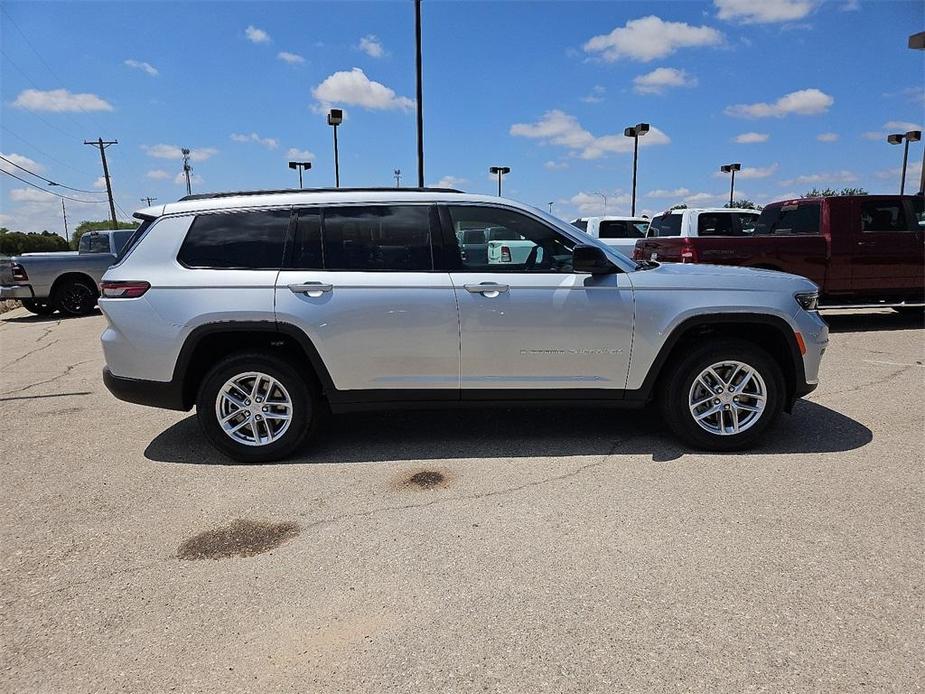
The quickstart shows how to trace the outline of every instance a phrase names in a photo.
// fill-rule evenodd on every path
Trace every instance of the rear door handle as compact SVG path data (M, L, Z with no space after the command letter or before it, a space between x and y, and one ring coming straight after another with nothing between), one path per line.
M501 293L509 291L509 285L493 283L482 283L478 284L465 284L464 287L469 293L481 293L483 296L492 297L496 296Z
M875 245L875 242L871 241L861 241L857 242L858 247L859 246L871 246Z
M333 289L333 285L319 282L306 282L302 284L289 284L288 286L291 291L296 294L306 294L312 297L319 297L326 292L331 292Z

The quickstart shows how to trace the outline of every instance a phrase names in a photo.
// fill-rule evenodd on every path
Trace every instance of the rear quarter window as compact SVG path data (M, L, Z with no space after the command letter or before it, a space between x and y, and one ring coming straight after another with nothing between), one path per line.
M653 218L650 224L647 236L655 237L680 236L682 216L681 214L665 214Z
M763 210L756 223L754 234L759 235L811 235L820 233L820 221L821 211L819 202L799 203L768 207Z
M631 238L636 239L645 237L646 225L637 222L617 220L603 221L600 223L599 238L604 239L624 239Z
M283 255L290 217L289 209L246 212L237 212L200 215L195 218L180 250L177 258L180 263L192 268L259 269L280 269L283 263Z

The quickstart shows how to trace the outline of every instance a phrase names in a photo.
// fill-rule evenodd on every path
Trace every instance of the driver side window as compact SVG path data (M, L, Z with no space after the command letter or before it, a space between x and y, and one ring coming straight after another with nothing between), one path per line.
M575 242L542 223L518 212L499 208L471 206L448 206L460 260L460 272L524 272L567 273L572 271L572 252Z

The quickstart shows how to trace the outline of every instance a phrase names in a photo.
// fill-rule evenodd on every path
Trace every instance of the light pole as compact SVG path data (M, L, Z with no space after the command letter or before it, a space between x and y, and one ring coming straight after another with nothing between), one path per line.
M635 217L636 191L638 152L638 143L639 137L643 136L649 131L650 127L648 123L639 123L634 126L627 127L624 131L624 136L629 137L633 137L634 141L633 173L632 188L632 202L631 215Z
M299 186L301 190L303 187L303 170L309 170L313 167L311 162L300 162L290 161L287 166L291 169L298 169L299 175Z
M721 165L720 172L727 173L731 173L731 181L730 190L729 207L732 208L734 203L734 186L735 172L741 170L741 163L733 163L731 164Z
M607 196L605 193L599 192L598 191L597 195L601 196L603 200L603 210L602 214L606 216L607 208Z
M338 145L337 128L343 121L343 110L331 108L327 116L327 121L329 125L333 127L334 156L335 164L335 187L339 188L339 156Z
M396 188L400 188L401 173L401 169L396 169L392 171L395 178L396 184Z
M186 182L187 196L191 194L191 174L192 168L190 164L191 152L190 148L182 148L181 150L183 161L183 170Z
M510 167L504 166L491 166L489 170L492 175L497 175L498 179L498 196L502 196L502 177L510 172Z
M415 53L416 81L417 149L418 183L419 188L424 188L424 154L423 131L423 96L422 73L422 35L421 12L421 0L415 0L415 37L416 49Z
M888 143L896 145L905 142L901 175L900 195L904 195L904 189L906 176L908 155L909 142L918 142L921 138L921 131L914 130L909 131L904 134L894 134L888 135L887 139Z
M550 216L552 213L554 203L555 205L554 201L550 201L546 204L548 204L549 212Z

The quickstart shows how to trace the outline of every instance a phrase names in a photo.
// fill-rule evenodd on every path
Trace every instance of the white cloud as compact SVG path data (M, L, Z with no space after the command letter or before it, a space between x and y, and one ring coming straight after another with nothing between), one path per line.
M14 188L9 191L9 196L12 201L17 202L30 202L47 203L53 201L57 204L55 196L34 188Z
M605 214L604 198L599 192L582 192L577 193L567 200L561 202L571 205L583 216ZM612 214L623 211L624 207L630 203L631 195L619 191L606 193L606 214Z
M158 76L159 72L155 67L148 63L131 59L124 60L124 65L132 68L141 70L150 76Z
M230 139L236 142L245 143L254 142L268 149L276 149L280 143L275 138L263 137L254 132L252 132L248 134L231 133Z
M907 168L906 191L910 190L910 181L915 189L915 182L921 177L922 163L920 160L908 162ZM875 174L878 178L887 179L899 180L902 174L901 166L884 170L877 171Z
M92 187L101 190L106 189L106 182L104 177L100 176L93 182Z
M832 132L828 132L824 133L820 133L816 138L819 142L831 143L837 141L839 138L839 134Z
M332 74L312 90L313 97L325 108L329 105L334 104L356 105L370 110L383 110L394 109L409 110L414 107L414 100L403 96L397 96L395 91L378 82L370 80L361 69L356 67L349 71L339 71Z
M633 151L633 139L624 137L623 133L609 135L595 136L583 128L575 117L558 109L547 112L535 123L519 123L511 126L510 135L525 137L568 148L571 153L584 159L597 159L609 153L623 153ZM648 146L668 144L670 139L665 133L653 126L647 134L639 139L640 146Z
M697 78L690 75L684 70L680 70L673 68L660 67L646 74L637 76L634 80L634 91L641 94L662 94L667 88L676 87L692 87L697 85Z
M667 22L656 16L649 16L629 21L622 27L616 27L608 34L594 36L583 45L585 52L598 55L607 62L613 62L623 58L647 62L670 55L680 48L719 45L723 39L722 34L715 29L705 26L692 26L682 22Z
M690 190L684 187L681 187L673 190L659 189L651 191L646 194L646 197L655 198L683 198L691 194Z
M743 144L760 143L767 142L769 138L769 134L753 132L747 132L737 135L734 139L735 143Z
M186 180L185 173L181 171L181 172L176 175L174 179L174 183L178 185L186 185ZM199 185L203 183L204 179L199 175L195 173L191 173L190 177L191 185Z
M792 92L781 97L771 104L763 102L730 106L725 109L726 115L749 118L782 117L793 114L802 115L815 115L826 112L834 102L834 98L818 89L812 88Z
M305 58L301 55L285 51L282 51L277 54L277 58L289 64L302 64L305 62Z
M147 179L156 180L162 180L170 178L170 173L164 170L160 169L156 169L147 171L145 175Z
M777 163L775 163L765 167L743 167L737 174L737 178L749 179L764 178L772 176L779 168Z
M26 156L15 153L6 153L0 152L0 156L32 172L39 173L44 171L45 167ZM0 170L21 175L22 171L6 161L0 160Z
M443 188L458 188L468 182L467 179L450 175L442 177L439 181L431 185L432 187Z
M862 137L866 139L875 141L884 139L890 134L903 133L913 130L922 130L922 127L916 123L904 121L888 121L883 125L881 130L875 131L869 131L862 133Z
M289 148L286 153L288 160L299 161L313 161L316 155L312 152L308 150L302 150L295 148Z
M804 18L811 13L818 3L814 0L714 0L714 4L718 11L717 16L720 20L735 21L747 24L790 22Z
M562 170L568 168L568 163L564 162L558 162L553 160L549 160L544 163L544 168L548 170Z
M386 53L382 44L378 37L372 34L370 34L361 38L357 47L357 48L373 58L380 58L387 54Z
M581 97L581 101L587 103L599 103L603 101L606 88L601 85L595 85L588 95Z
M707 206L711 203L717 204L721 201L728 201L728 194L714 194L703 192L688 195L683 197L683 202L692 206L700 205ZM739 196L744 198L744 194L740 192Z
M798 176L794 178L780 181L780 185L787 186L826 183L824 184L839 183L850 183L858 181L858 176L854 173L848 170L839 170L841 171L823 172Z
M89 93L72 93L65 89L60 89L45 91L34 89L27 89L19 93L12 106L33 111L67 112L113 111L112 105L97 95Z
M157 144L152 146L146 145L141 145L141 147L149 156L157 158L181 160L183 155L180 146L167 144ZM196 162L205 161L219 152L214 148L196 148L191 150L190 157L191 161Z
M249 25L245 30L246 38L254 44L271 43L271 38L267 32L252 25Z

